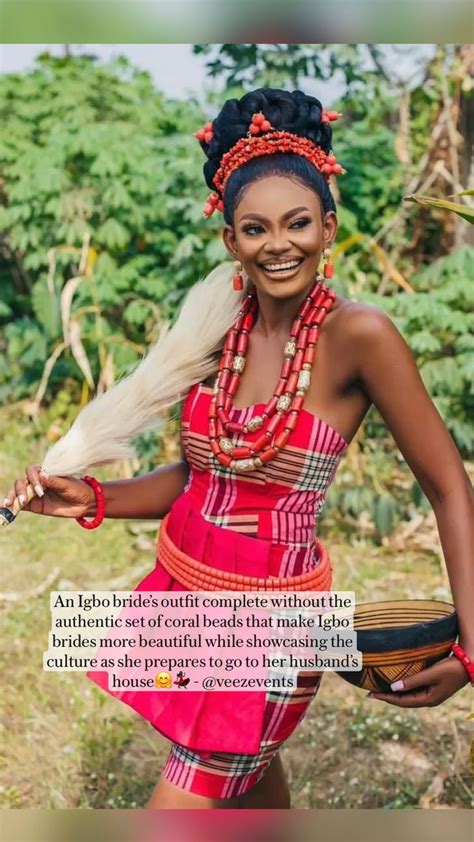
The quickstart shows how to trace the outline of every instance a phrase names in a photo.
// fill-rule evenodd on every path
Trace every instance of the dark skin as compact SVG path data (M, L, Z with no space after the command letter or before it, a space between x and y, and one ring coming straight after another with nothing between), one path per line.
M337 296L335 304L323 322L311 379L304 406L336 429L348 442L352 440L372 403L377 407L388 426L398 447L434 509L460 626L459 641L474 662L474 625L472 619L474 596L474 511L473 490L458 451L422 380L409 347L389 317L382 310ZM255 284L259 303L259 316L250 335L245 372L234 402L236 409L267 401L279 376L283 355L283 348L296 313L316 274L323 249L331 245L336 235L337 221L334 212L323 213L319 199L313 190L286 176L271 176L247 186L235 210L233 224L224 229L223 238L230 257L241 261L244 270ZM372 698L380 699L400 707L435 706L448 698L468 682L467 672L456 658L450 657L406 679L400 692L370 694ZM264 265L302 257L299 269L289 280L280 280L264 271ZM296 212L288 217L288 211L297 208Z
M434 508L460 626L459 642L474 661L474 629L471 617L474 592L474 492L457 449L422 380L410 349L388 316L377 308L337 296L335 303L323 322L310 386L303 405L339 432L348 443L353 439L372 403L377 407L389 428L398 447ZM323 250L334 242L338 220L333 212L323 213L318 194L298 181L284 176L271 176L251 184L242 195L234 212L233 225L224 227L223 240L231 257L239 260L256 287L259 303L259 316L251 332L245 370L234 404L237 408L268 401L279 376L285 342L295 315L317 272ZM145 476L104 483L108 517L163 517L188 481L188 465L183 461L163 466ZM15 497L25 493L26 483L42 486L46 493L23 507L36 513L67 517L94 515L95 499L92 490L78 479L42 476L38 464L26 468L26 476L17 480L4 499L11 504ZM435 705L445 700L467 682L466 672L458 660L451 657L406 680L406 688L417 692L374 695L399 706ZM286 281L265 273L262 264L283 261L291 257L304 258L296 274Z
M474 662L474 629L471 616L474 593L474 513L473 490L461 459L449 433L424 386L410 349L390 319L379 309L339 297L323 322L311 382L303 406L337 430L348 443L353 439L372 403L378 408L405 459L434 508L460 627L459 641ZM285 176L271 176L248 186L234 212L233 224L222 231L225 244L232 259L239 259L256 288L259 301L259 316L250 335L245 371L233 406L240 408L268 401L279 377L285 343L294 318L316 275L323 249L331 245L338 229L335 213L323 213L318 196L310 188ZM181 462L163 466L139 478L104 483L107 517L162 518L186 484L189 470L183 455ZM234 799L212 799L187 793L161 777L147 806L151 809L290 808L290 795L278 753L262 779L248 792ZM26 482L42 484L46 494L23 507L30 511L64 517L95 516L95 499L92 491L79 480L61 477L43 477L37 465L26 468L26 478L18 479L6 498L10 502L25 490ZM403 691L371 695L399 707L435 706L450 697L468 682L467 673L457 658L449 657L405 680ZM286 281L266 273L261 264L289 259L304 257L297 272Z

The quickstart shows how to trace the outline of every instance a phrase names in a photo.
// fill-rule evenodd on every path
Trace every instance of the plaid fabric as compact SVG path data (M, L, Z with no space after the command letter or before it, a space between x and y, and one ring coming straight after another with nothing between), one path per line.
M308 571L318 563L311 546L327 491L334 477L341 459L348 447L342 436L329 425L308 411L301 411L297 428L291 433L286 446L275 458L261 468L245 474L237 474L221 465L211 451L208 436L208 413L213 389L199 382L190 389L183 404L181 420L181 433L183 448L191 469L185 492L191 494L200 513L210 523L242 533L248 536L272 541L281 547L278 566L271 574L280 576L297 575ZM233 410L232 419L244 423L264 408L264 404L256 404L246 408ZM259 437L261 429L245 437L233 436L236 443L251 442Z
M183 406L181 432L184 450L191 469L187 485L170 510L169 532L176 545L194 558L228 571L259 576L291 576L306 572L319 563L312 543L325 495L347 446L342 436L326 423L311 413L303 410L284 450L269 464L249 474L239 474L223 469L213 455L208 442L208 412L212 389L201 383L190 388ZM303 718L320 685L322 673L299 673L296 688L262 692L254 705L245 693L195 692L186 697L172 692L173 699L168 701L166 691L109 690L106 672L90 671L86 675L111 695L130 706L172 742L172 747L162 773L165 778L183 789L214 798L230 798L246 792L262 778L272 759ZM181 583L173 579L157 558L156 566L134 590L183 590ZM234 420L247 421L263 404L233 411ZM242 717L241 710L255 710L256 716ZM237 753L255 746L255 754ZM201 745L214 751L200 751ZM223 721L228 726L221 734Z
M287 691L267 692L264 722L264 730L260 752L256 755L209 752L194 752L178 744L173 744L162 771L162 777L185 790L211 798L231 798L243 794L252 788L263 776L281 746L302 720L319 689L323 673L303 673L298 677L298 687Z
M311 545L323 505L325 494L333 479L340 461L348 446L342 436L329 425L308 411L301 411L297 428L290 436L286 447L273 461L253 472L238 474L220 465L210 449L208 437L208 413L212 389L200 382L190 389L182 408L181 425L182 445L191 470L184 493L192 497L193 505L203 518L214 525L233 530L249 537L272 541L270 568L273 575L288 576L305 572L318 563ZM319 688L323 673L299 673L296 689L266 692L262 735L259 754L193 751L177 743L173 744L162 772L163 777L183 789L212 798L231 798L245 793L260 780L283 743L293 732L306 713ZM244 423L263 408L264 404L233 411L232 419ZM233 440L238 444L255 440L262 432L258 431L245 437L234 436ZM183 535L194 531L184 507Z

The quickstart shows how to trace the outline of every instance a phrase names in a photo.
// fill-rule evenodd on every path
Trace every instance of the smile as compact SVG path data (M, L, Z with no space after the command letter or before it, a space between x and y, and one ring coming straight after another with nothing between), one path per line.
M299 268L300 264L303 262L304 258L297 258L282 262L262 263L261 266L266 272L279 275L282 274L293 273L295 269Z

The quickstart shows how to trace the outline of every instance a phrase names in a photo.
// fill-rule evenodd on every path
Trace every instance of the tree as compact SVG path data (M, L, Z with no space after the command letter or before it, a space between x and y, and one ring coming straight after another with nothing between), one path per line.
M54 360L49 383L53 390L82 372L91 389L96 387L106 362L111 372L121 372L137 360L161 318L171 316L185 289L213 266L220 251L214 223L203 224L201 213L207 191L202 175L203 158L193 134L206 119L198 103L167 100L154 87L149 74L131 66L125 57L102 67L93 56L54 58L44 53L29 73L4 75L0 99L0 111L4 128L0 145L0 159L2 170L0 219L2 228L0 278L2 290L0 316L0 400L23 397L39 385L47 359L51 360L62 342L65 347Z

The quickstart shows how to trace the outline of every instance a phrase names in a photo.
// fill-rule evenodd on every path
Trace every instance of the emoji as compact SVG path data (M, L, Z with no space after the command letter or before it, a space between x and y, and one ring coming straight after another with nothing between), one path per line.
M170 673L164 672L160 672L155 677L155 683L156 687L161 688L167 688L171 687L172 683L172 677Z
M190 681L189 677L185 677L185 673L183 671L179 671L177 675L177 679L174 683L180 687L184 687L186 688Z

